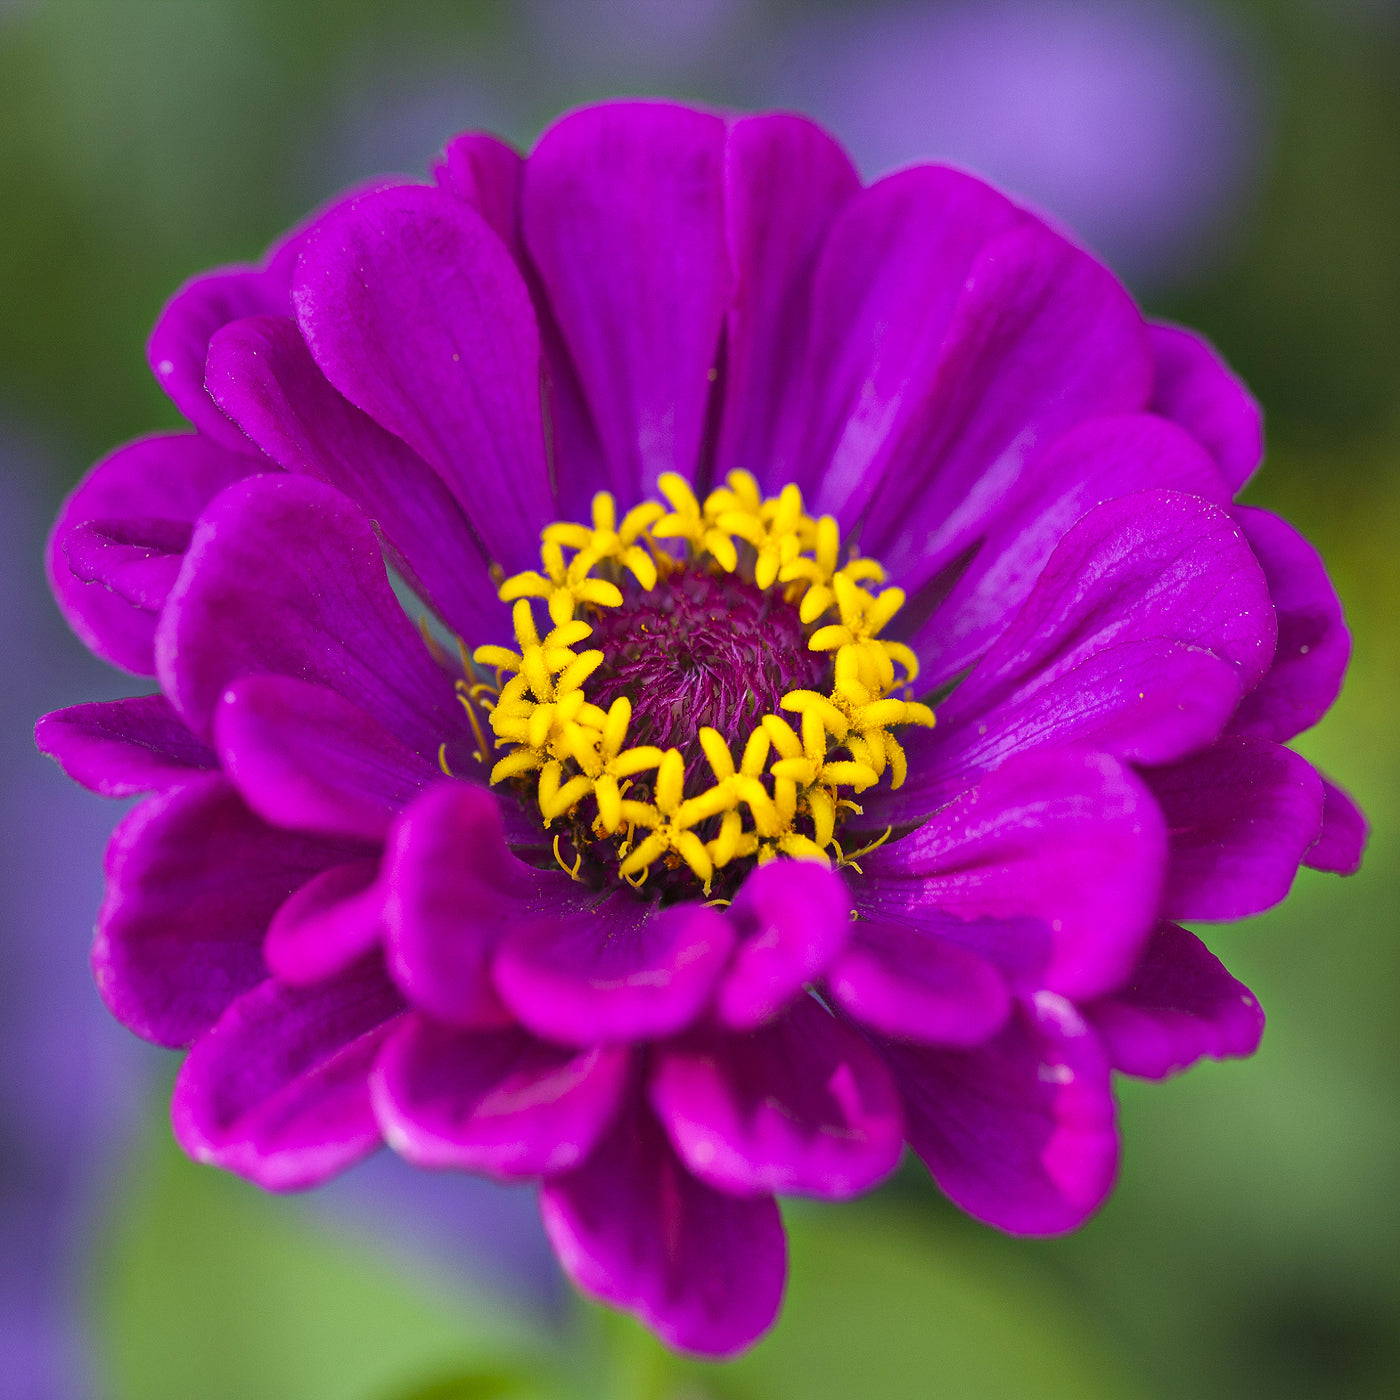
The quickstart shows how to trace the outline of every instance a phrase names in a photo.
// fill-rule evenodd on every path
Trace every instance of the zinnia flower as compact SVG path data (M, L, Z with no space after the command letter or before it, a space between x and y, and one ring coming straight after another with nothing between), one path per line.
M786 1263L776 1193L845 1198L882 1182L908 1143L961 1208L1009 1232L1049 1234L1079 1225L1110 1191L1117 1153L1110 1071L1162 1077L1201 1057L1249 1054L1262 1030L1256 1001L1179 922L1248 916L1283 898L1299 865L1352 870L1365 832L1356 807L1281 743L1316 721L1337 694L1349 646L1336 599L1313 550L1277 517L1231 503L1262 453L1257 406L1208 345L1188 331L1147 323L1106 268L974 177L926 164L862 188L842 150L812 124L784 114L731 120L673 105L619 103L565 116L525 159L489 136L456 137L427 184L388 183L347 196L275 246L263 263L197 277L165 307L150 342L152 369L196 430L135 441L100 462L63 507L49 558L55 592L80 637L107 660L159 680L157 695L65 710L41 720L38 741L79 781L110 796L151 792L113 835L93 963L107 1005L140 1036L189 1049L173 1093L174 1130L187 1152L277 1190L314 1186L385 1142L415 1164L538 1181L545 1227L565 1268L585 1291L636 1313L675 1347L727 1356L759 1337L778 1311Z

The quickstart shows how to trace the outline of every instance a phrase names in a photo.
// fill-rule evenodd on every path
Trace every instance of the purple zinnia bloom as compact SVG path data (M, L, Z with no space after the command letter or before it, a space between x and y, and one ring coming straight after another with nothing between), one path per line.
M959 1206L1006 1231L1046 1235L1078 1226L1108 1194L1118 1157L1110 1071L1161 1078L1201 1057L1251 1053L1263 1019L1252 996L1179 921L1237 919L1281 900L1299 865L1354 870L1365 827L1352 801L1284 746L1336 698L1349 648L1339 606L1315 551L1276 516L1231 502L1262 455L1258 407L1208 344L1186 330L1147 323L1112 274L1043 223L970 175L925 164L866 187L822 130L794 116L723 117L662 103L614 103L563 117L525 158L486 135L456 137L427 184L389 183L345 197L275 246L262 264L197 277L166 306L150 341L152 368L196 431L144 438L108 456L71 495L54 531L49 568L65 614L99 655L160 682L157 695L62 711L41 721L38 741L78 780L105 794L153 793L114 834L93 962L107 1004L138 1035L189 1050L174 1091L174 1130L188 1152L278 1190L314 1186L385 1142L415 1164L538 1181L545 1225L565 1268L586 1291L637 1314L675 1347L726 1356L754 1341L777 1314L786 1265L776 1192L847 1198L884 1180L907 1142Z

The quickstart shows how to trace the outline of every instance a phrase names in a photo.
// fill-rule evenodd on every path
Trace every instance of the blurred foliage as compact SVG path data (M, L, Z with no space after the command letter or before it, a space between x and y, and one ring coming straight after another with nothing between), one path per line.
M1353 623L1357 658L1339 707L1300 747L1359 796L1376 831L1363 874L1346 882L1304 872L1288 905L1246 925L1204 933L1270 1012L1263 1050L1250 1065L1205 1065L1170 1085L1123 1085L1123 1185L1101 1215L1074 1238L1049 1243L1005 1239L958 1216L911 1166L872 1205L791 1210L793 1267L787 1313L772 1337L732 1367L679 1362L631 1322L585 1308L559 1333L506 1312L499 1299L409 1266L279 1200L179 1159L162 1124L132 1162L89 1270L98 1359L115 1400L463 1400L492 1397L664 1400L916 1396L1192 1400L1368 1400L1400 1394L1400 940L1400 627L1400 7L1385 0L1220 0L1258 67L1268 135L1263 167L1227 250L1198 280L1150 300L1150 310L1203 327L1247 377L1268 410L1270 460L1248 497L1292 518L1323 550ZM514 138L599 84L550 52L504 0L0 0L0 415L53 444L52 499L111 443L177 419L144 368L143 341L160 303L196 269L250 257L346 176L322 152L347 96L369 81L369 56L429 54L438 70L489 71L516 96ZM756 0L749 44L773 43L784 18L838 1ZM673 91L727 99L726 75L677 72Z
M459 1280L434 1279L309 1219L296 1199L266 1196L247 1183L186 1160L174 1146L162 1114L129 1164L126 1188L115 1198L107 1232L94 1253L90 1276L99 1358L116 1400L372 1400L414 1379L421 1383L468 1365L507 1377L540 1347L543 1333L481 1291L472 1291Z

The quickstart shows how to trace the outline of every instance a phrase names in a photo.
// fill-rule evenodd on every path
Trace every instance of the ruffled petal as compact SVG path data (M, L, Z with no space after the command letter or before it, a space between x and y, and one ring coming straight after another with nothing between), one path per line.
M781 1219L773 1197L739 1198L715 1191L692 1176L676 1157L661 1129L642 1104L634 1101L619 1123L578 1170L545 1181L539 1200L546 1230L563 1267L580 1288L603 1301L634 1313L672 1347L716 1358L730 1357L752 1344L773 1324L780 1304L786 1270L786 1250Z
M677 1033L693 1021L709 999L734 947L735 936L729 923L716 910L697 903L679 903L665 908L636 900L629 892L590 897L581 890L582 897L573 907L511 929L496 955L494 974L497 990L516 1017L537 1035L575 1045L648 1039Z
M180 579L163 613L155 647L162 688L193 730L208 735L216 704L226 687L241 676L263 672L291 676L331 688L359 706L421 757L436 762L440 743L468 731L449 676L438 667L403 612L387 580L379 545L366 518L342 494L308 478L277 474L234 485L210 505L197 526Z
M866 804L870 822L905 821L933 810L991 766L1030 744L1085 743L1141 762L1168 762L1216 738L1242 692L1257 683L1269 667L1276 639L1274 612L1262 571L1239 529L1222 510L1196 497L1168 491L1145 491L1097 506L1063 537L1025 603L990 650L938 708L938 726L909 740L910 780L899 791ZM1189 649L1207 652L1234 672L1234 679Z
M162 694L79 705L47 714L36 723L35 740L40 751L56 759L67 776L92 791L108 797L128 797L184 783L218 767L218 756L187 728Z
M777 442L785 411L791 411L808 332L812 280L818 253L835 216L859 191L860 180L846 153L819 126L801 117L780 113L741 118L729 125L724 156L724 213L733 285L726 322L724 402L714 475L720 481L733 469L753 472L767 493L776 494L787 482L776 473Z
M774 861L751 872L727 913L739 940L732 962L721 983L715 1001L720 1022L734 1029L752 1029L770 1017L820 975L845 943L850 927L850 895L840 875L809 862Z
M650 1101L684 1164L701 1180L732 1195L795 1193L841 1200L873 1188L897 1166L903 1133L899 1102L884 1065L865 1039L807 995L789 1006L774 1023L744 1036L703 1030L659 1048L649 1086Z
M964 919L1033 917L1050 929L1052 954L1041 985L1071 998L1100 993L1120 984L1134 965L1156 917L1166 858L1166 832L1161 815L1141 780L1109 756L1073 750L1040 750L1016 757L943 809L920 828L862 858L861 911L907 923L911 912L932 909Z
M1350 637L1344 622L1341 605L1318 553L1295 529L1268 511L1238 506L1232 513L1261 564L1277 615L1278 641L1272 667L1244 700L1231 726L1233 732L1284 742L1316 723L1338 697L1350 653Z
M192 523L213 497L238 479L272 466L226 450L204 437L183 433L153 435L125 445L98 462L64 502L47 544L46 563L49 580L61 612L81 641L103 660L137 674L154 675L153 640L158 616L190 539Z
M944 683L975 661L1032 591L1052 553L1068 530L1097 504L1142 490L1158 488L1192 493L1218 505L1229 505L1229 491L1207 451L1182 429L1150 414L1127 414L1092 420L1066 432L1045 450L1032 456L1016 489L987 521L987 529L972 557L921 626L907 638L920 658L922 682L931 687ZM916 593L907 605L911 616L927 610L928 606Z
M1156 372L1150 409L1183 426L1212 453L1232 491L1238 491L1254 472L1262 458L1264 447L1262 413L1256 400L1209 342L1196 333L1174 325L1154 323L1149 328Z
M458 1031L416 1015L396 1032L381 1056L371 1081L375 1107L387 1143L416 1167L474 1171L509 1180L568 1171L584 1161L615 1118L629 1079L629 1052L623 1048L597 1046L580 1051L547 1044L514 1027L483 1031Z
M1307 761L1285 748L1261 739L1226 738L1210 749L1168 767L1148 770L1143 776L1164 813L1171 840L1162 911L1169 918L1223 920L1246 917L1273 906L1287 896L1299 864L1322 830L1323 784Z
M383 839L395 815L442 775L439 769L411 751L361 708L329 688L277 675L256 675L239 678L223 692L213 717L216 745L226 773L254 811L275 826L376 843Z
M615 102L568 114L546 132L526 162L521 215L526 245L558 323L602 444L607 486L626 503L651 492L658 474L674 470L689 478L696 473L729 291L723 204L724 121L715 116L664 103Z
M500 240L472 208L429 186L400 186L355 199L324 219L310 235L298 265L293 294L298 323L317 365L338 391L428 462L449 486L492 557L511 573L527 567L537 554L539 530L554 517L539 406L540 354L536 322L523 278Z
M986 1223L1018 1235L1053 1235L1079 1227L1107 1197L1116 1174L1118 1150L1108 1061L1094 1034L1067 1001L1043 992L1022 1008L997 1039L971 1050L936 1049L889 1043L884 1048L904 1102L908 1142L924 1161L941 1189L961 1208Z
M289 988L270 980L235 1000L216 1025L194 1044L177 1077L170 1108L176 1140L192 1158L238 1173L270 1191L292 1191L318 1185L372 1152L382 1142L370 1101L368 1078L374 1059L403 1012L402 999L372 960L337 979L311 988Z
M505 932L531 917L553 889L571 884L561 872L541 873L517 860L505 845L503 820L495 797L483 788L460 782L443 783L423 796L399 818L391 834L385 859L387 950L391 973L414 1005L441 1020L460 1027L499 1026L510 1019L493 992L489 961Z
M1039 443L1048 443L1084 418L1135 413L1146 406L1153 370L1145 325L1129 294L1101 264L1038 223L1004 235L979 253L949 325L936 370L910 410L909 421L895 439L861 527L861 548L875 556L912 592L969 546L1028 466Z
M281 905L271 920L263 946L263 955L271 974L289 985L311 984L345 971L378 944L383 934L384 891L378 882L380 859L375 857L337 864L308 881Z
M1249 1056L1257 1049L1264 1027L1264 1014L1253 994L1230 974L1197 937L1173 923L1159 924L1126 988L1086 1005L1082 1012L1096 1031L1115 1070L1156 1080L1178 1072L1204 1057L1220 1058Z
M272 829L252 814L223 777L210 775L146 800L124 819L114 833L106 855L107 890L98 918L92 960L99 991L115 1017L141 1037L174 1047L188 1043L219 1018L231 1000L266 977L260 946L269 921L280 904L310 877L347 858L343 848Z
M1318 839L1305 855L1303 863L1311 868L1343 875L1355 874L1359 869L1369 834L1369 825L1359 806L1341 787L1323 778L1324 806L1321 832Z
M963 1046L977 1044L995 1034L1008 1019L1012 1002L1006 979L990 960L978 952L943 937L926 925L918 928L874 919L863 919L853 928L851 940L827 975L826 984L837 1003L858 1021L883 1035L925 1043ZM954 919L933 917L954 926Z
M392 563L413 589L460 636L475 638L509 635L507 611L497 597L484 548L443 479L411 448L341 396L318 369L291 317L253 317L226 326L209 342L208 389L222 408L271 459L288 471L308 474L343 492L361 507L387 542Z

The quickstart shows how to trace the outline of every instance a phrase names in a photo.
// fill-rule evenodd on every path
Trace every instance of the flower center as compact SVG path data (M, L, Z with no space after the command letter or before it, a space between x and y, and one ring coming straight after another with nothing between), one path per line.
M629 743L679 749L688 775L704 761L699 729L711 727L731 746L744 743L765 714L776 712L790 690L830 688L831 655L811 651L797 607L778 590L764 590L743 577L687 565L672 571L651 590L627 586L621 608L600 611L590 643L603 651L604 660L587 684L590 697L605 710L621 696L632 704Z
M495 747L506 751L491 771L492 784L510 783L547 828L559 822L554 855L575 878L600 886L621 879L649 897L668 899L736 890L748 868L777 857L849 862L836 834L859 794L888 775L894 788L905 780L905 753L891 730L905 724L932 725L932 710L906 697L918 667L910 648L880 636L904 600L900 589L866 590L885 576L874 560L843 558L836 522L807 516L795 485L765 500L751 475L735 472L701 504L681 477L667 473L657 483L671 510L654 500L634 507L619 524L611 495L595 496L592 527L565 521L543 531L542 569L506 579L500 597L512 602L517 650L480 646L472 659L496 671L496 685L462 683L458 689L475 724L474 702L486 693ZM541 636L535 610L542 602L553 626Z

